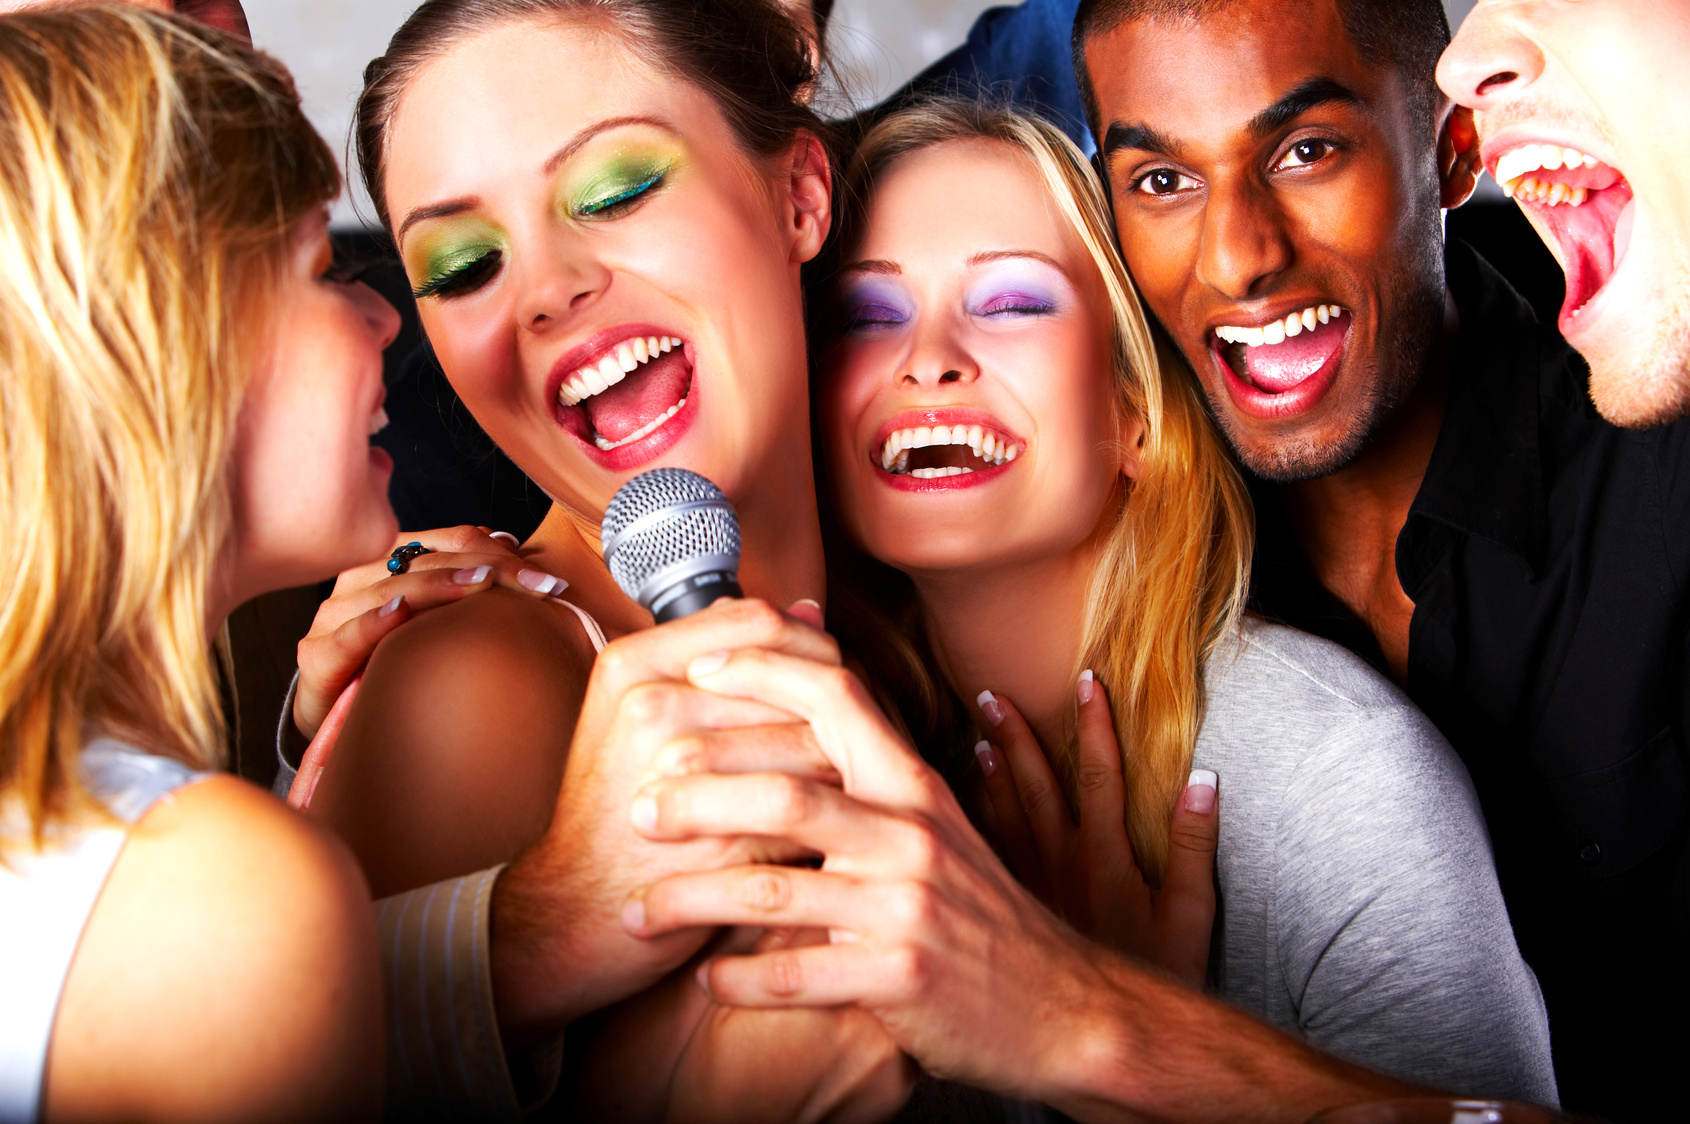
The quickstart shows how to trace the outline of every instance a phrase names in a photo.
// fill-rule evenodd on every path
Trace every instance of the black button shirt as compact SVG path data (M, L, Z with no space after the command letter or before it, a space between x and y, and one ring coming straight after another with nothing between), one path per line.
M1415 606L1409 636L1407 693L1439 726L1468 765L1488 818L1501 881L1520 946L1546 993L1563 1102L1621 1120L1676 1117L1690 1101L1690 1086L1679 1075L1690 1039L1690 860L1687 856L1686 682L1690 567L1690 421L1645 431L1624 431L1601 420L1590 403L1584 363L1470 247L1452 242L1447 253L1448 281L1462 321L1447 411L1428 470L1396 545L1397 576ZM1253 597L1263 614L1344 644L1386 672L1381 650L1369 629L1316 581L1297 545L1277 488L1255 480L1259 530Z

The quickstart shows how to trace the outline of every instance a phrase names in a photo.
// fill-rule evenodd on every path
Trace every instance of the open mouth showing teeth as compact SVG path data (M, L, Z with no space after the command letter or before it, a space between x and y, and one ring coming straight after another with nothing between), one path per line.
M889 474L928 479L967 474L1001 466L1016 459L1022 451L1021 443L979 425L958 424L953 426L938 425L899 429L888 435L878 453L878 467Z
M585 365L563 380L556 393L560 420L574 435L607 453L641 440L661 428L685 406L694 373L681 338L661 334L628 338L607 349L594 363Z
M1493 175L1506 193L1525 209L1552 239L1567 278L1566 295L1559 318L1564 331L1612 277L1629 244L1634 216L1633 191L1621 172L1586 154L1554 144L1530 143L1511 148L1497 160Z
M1290 391L1321 371L1344 344L1352 318L1344 308L1335 304L1319 304L1288 314L1284 319L1253 327L1220 326L1214 329L1221 356L1242 382L1271 395Z

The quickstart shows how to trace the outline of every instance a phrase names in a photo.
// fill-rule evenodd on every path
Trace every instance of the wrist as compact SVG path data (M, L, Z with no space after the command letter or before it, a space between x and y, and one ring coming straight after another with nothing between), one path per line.
M564 898L570 879L535 848L519 857L502 872L492 893L489 930L492 988L501 1031L508 1048L519 1048L557 1034L597 1006L581 994L601 960L581 944L577 930L580 911Z

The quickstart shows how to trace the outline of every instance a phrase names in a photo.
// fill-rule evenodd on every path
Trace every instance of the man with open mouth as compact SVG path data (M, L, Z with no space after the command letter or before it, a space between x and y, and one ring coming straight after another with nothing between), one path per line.
M1451 98L1474 109L1483 163L1521 208L1563 267L1568 286L1558 328L1589 362L1591 397L1604 416L1622 426L1650 426L1690 414L1690 162L1670 123L1690 104L1690 7L1670 0L1587 0L1581 3L1508 3L1480 0L1439 64L1439 83Z
M1465 202L1480 170L1470 116L1440 96L1433 73L1450 31L1438 0L1085 0L1075 23L1075 64L1109 184L1121 249L1148 305L1192 364L1220 427L1252 478L1259 521L1254 594L1261 612L1346 645L1391 675L1438 724L1468 765L1485 809L1516 935L1546 994L1563 1102L1617 1118L1652 1118L1675 1099L1684 1033L1658 1034L1652 1014L1687 998L1686 810L1690 802L1681 736L1690 560L1690 425L1626 434L1594 415L1580 359L1471 248L1444 240L1439 211ZM1584 249L1584 234L1559 244L1574 284L1560 324L1577 342L1650 315L1600 291L1626 279L1630 191L1604 130L1556 130L1486 142L1485 156L1545 230L1609 231L1612 254ZM1499 14L1573 4L1496 4Z

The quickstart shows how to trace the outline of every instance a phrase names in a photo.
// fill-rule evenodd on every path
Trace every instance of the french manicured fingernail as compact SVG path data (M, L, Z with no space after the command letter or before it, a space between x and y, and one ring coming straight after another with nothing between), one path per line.
M990 690L984 690L977 695L976 703L990 725L997 726L1003 721L1004 711Z
M518 572L518 582L525 588L543 595L551 595L559 593L568 588L568 581L542 571L527 569L523 569Z
M794 615L799 615L806 618L813 617L816 622L824 621L824 612L819 601L811 598L801 598L793 604L790 611ZM802 609L803 613L798 612Z
M710 966L710 961L706 961L698 967L695 973L695 978L700 988L708 992L710 988L709 982Z
M688 678L697 678L706 677L720 671L728 661L730 653L726 651L717 651L698 656L689 662L687 669Z
M511 533L503 531L490 532L489 538L507 543L513 549L517 549L520 545L519 541L515 535Z
M655 830L658 819L658 809L655 797L648 795L640 795L635 798L630 808L630 820L637 829L648 832Z
M974 749L983 773L988 776L994 773L998 767L998 763L996 755L988 741L982 740L975 745Z
M1184 802L1186 810L1196 814L1207 814L1214 810L1217 796L1218 778L1214 771L1199 769L1191 773L1184 796Z
M1095 682L1092 670L1086 669L1080 675L1077 687L1078 702L1083 706L1091 701L1095 691Z
M640 932L645 926L646 913L643 896L636 896L629 899L625 904L621 913L621 921L625 928L631 932Z
M404 602L404 595L398 595L382 605L378 611L378 617L384 618L396 612Z
M485 580L493 567L486 565L476 567L461 569L455 572L453 576L454 583L467 586L477 584Z

